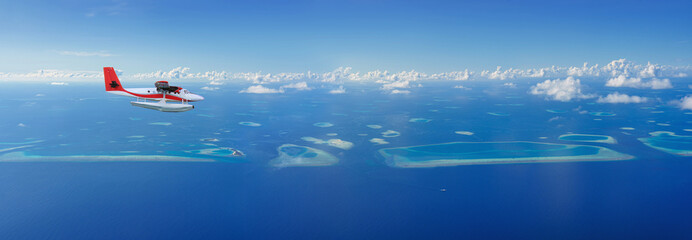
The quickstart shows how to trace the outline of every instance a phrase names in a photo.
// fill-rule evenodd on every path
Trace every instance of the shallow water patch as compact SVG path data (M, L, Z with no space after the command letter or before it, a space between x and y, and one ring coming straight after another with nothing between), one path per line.
M692 156L692 136L687 136L677 135L673 132L662 131L650 132L651 137L643 138L638 138L638 140L642 142L646 145L655 149L668 153L683 156Z
M608 161L633 159L630 155L620 153L607 148L597 146L575 145L518 141L516 142L454 142L438 144L413 146L409 147L385 148L378 151L385 159L386 164L393 167L412 168L421 168L465 165L488 164L529 163L552 162L595 161Z
M617 142L613 137L604 135L584 134L563 134L565 135L561 135L557 138L560 140L568 141L587 142L606 143L613 144L617 143Z
M284 144L277 148L279 156L269 162L270 165L276 167L294 167L317 166L329 166L338 163L339 159L332 155L324 151L304 146L289 144Z

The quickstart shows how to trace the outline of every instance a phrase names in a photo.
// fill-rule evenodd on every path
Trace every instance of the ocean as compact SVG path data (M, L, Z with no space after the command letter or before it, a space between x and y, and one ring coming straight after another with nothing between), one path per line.
M0 239L214 239L218 238L273 239L527 239L692 239L692 187L692 158L683 155L692 150L692 115L670 102L692 93L692 89L683 87L654 91L600 87L594 79L588 91L599 95L617 91L647 96L652 100L638 104L597 103L595 98L560 102L529 94L528 89L535 81L525 80L510 88L501 81L464 81L466 89L454 88L451 83L433 82L412 88L408 94L387 94L374 85L351 83L344 94L330 94L322 89L271 94L238 93L245 86L228 84L215 91L203 91L198 83L186 88L205 97L191 112L166 113L129 106L130 99L104 93L101 83L77 83L66 86L22 83L5 84L0 108ZM581 147L549 153L545 144ZM559 137L568 134L599 135L595 137ZM298 147L280 153L280 147L286 144ZM446 143L499 143L484 146ZM414 149L391 151L391 156L380 150L392 148ZM420 145L431 145L422 152L414 152ZM657 138L655 132L667 132L667 138ZM615 142L592 141L611 137ZM544 156L556 157L544 163Z

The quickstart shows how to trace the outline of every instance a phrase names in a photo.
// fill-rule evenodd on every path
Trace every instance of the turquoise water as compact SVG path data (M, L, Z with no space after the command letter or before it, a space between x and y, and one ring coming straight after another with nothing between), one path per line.
M3 145L25 145L37 143L43 142L43 140L27 140L29 141L19 142L0 142L0 146Z
M612 144L616 143L615 139L613 137L604 135L581 134L580 134L565 134L558 137L559 140L572 141L583 142L587 142L608 143Z
M642 142L648 146L668 153L673 154L684 156L692 156L692 136L681 136L671 132L661 131L650 133L651 137L645 138L637 138Z
M504 117L506 116L510 116L510 114L497 112L487 112L487 114L495 116L500 116Z
M269 161L269 165L275 167L305 167L326 166L333 165L339 162L339 159L327 152L317 149L309 147L290 144L284 144L277 148L279 156Z
M421 118L412 118L408 121L411 122L426 123L432 121L431 119Z
M326 122L320 122L312 124L317 127L332 127L333 125L332 123Z
M391 130L387 130L387 131L381 133L383 137L387 137L389 138L396 137L400 136L400 133L396 131Z
M292 157L298 156L306 152L308 148L296 146L285 146L287 147L280 148L280 151L285 153L290 156L294 156Z
M439 144L379 149L380 154L385 157L390 165L401 167L429 167L470 164L481 164L499 162L505 163L570 161L591 160L621 160L633 158L628 155L616 152L606 148L594 146L554 144L533 142L487 142L483 143L471 142L454 142Z
M601 136L583 135L573 135L571 136L560 137L561 140L578 141L588 141L601 140L605 140L609 138L605 136Z
M616 114L608 112L590 112L589 114L596 116L615 116Z
M250 122L239 122L238 124L245 126L256 127L262 126L261 125L260 123Z

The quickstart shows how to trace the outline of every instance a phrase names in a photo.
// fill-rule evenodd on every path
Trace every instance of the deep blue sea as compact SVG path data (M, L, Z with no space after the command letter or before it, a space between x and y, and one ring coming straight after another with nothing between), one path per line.
M692 239L692 159L648 146L637 138L648 138L652 132L667 131L682 136L692 135L692 115L678 108L673 101L692 93L687 84L677 84L675 89L653 90L602 87L602 82L586 80L586 92L603 95L616 91L650 98L650 102L638 104L598 104L595 99L578 99L568 102L553 101L527 93L536 80L520 80L513 89L498 81L463 81L467 89L453 88L454 83L426 83L407 94L386 94L375 85L355 83L345 84L346 94L330 94L320 87L309 91L288 90L280 94L254 94L238 93L248 85L223 85L217 91L204 91L198 83L185 87L207 98L189 112L167 113L130 106L131 99L105 93L101 83L62 85L3 83L0 106L0 239L431 239ZM517 141L604 147L633 158L608 161L559 161L540 163L513 163L407 168L393 166L377 150L454 142L512 142ZM286 143L319 150L338 158L338 163L327 166L273 166L269 163L280 155L277 149ZM617 143L567 141L558 139L563 134L586 134L611 136ZM132 155L177 157L214 161L122 161ZM193 150L228 147L245 153L243 157L196 154ZM668 140L671 146L691 150L683 138ZM328 138L352 143L352 148L328 145ZM385 138L383 131L397 131L399 136ZM321 139L326 142L305 141L306 137ZM373 138L385 140L386 144L371 142Z

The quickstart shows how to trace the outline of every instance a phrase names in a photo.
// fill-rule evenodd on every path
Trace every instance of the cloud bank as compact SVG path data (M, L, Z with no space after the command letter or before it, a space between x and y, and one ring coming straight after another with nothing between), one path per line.
M597 101L597 102L602 103L644 103L648 101L648 99L644 97L636 96L630 96L626 94L621 94L617 92L609 94L605 97L599 97Z
M329 91L330 94L342 94L346 93L346 91L344 87L342 86L344 85L340 85L339 88L335 89Z
M380 85L380 89L385 93L396 94L406 94L411 92L413 88L419 87L427 81L507 80L518 79L555 79L542 82L531 88L531 94L544 95L551 100L568 101L575 98L591 97L581 93L581 84L578 78L586 77L607 79L605 85L611 87L626 87L646 89L665 89L674 87L670 78L685 77L692 73L692 66L675 66L652 64L639 64L623 59L617 59L603 66L585 64L578 66L555 66L525 69L496 67L495 69L474 72L467 69L456 71L429 74L412 70L408 71L392 72L379 70L364 72L355 71L349 67L340 67L328 72L318 73L310 71L304 72L271 73L257 72L236 72L218 71L194 72L188 67L177 67L170 70L124 75L120 70L116 70L121 79L134 82L140 82L158 80L181 80L206 82L205 90L217 90L219 85L237 83L251 85L242 93L281 93L289 89L301 91L310 90L313 83L320 83L323 88L328 88L332 94L344 93L343 84L350 82L373 83ZM28 73L10 73L0 72L0 81L39 81L54 82L93 81L104 78L100 69L95 71L41 70ZM100 52L77 52L63 51L62 54L80 56L99 56ZM276 89L264 87L268 84L275 84L280 87ZM509 82L504 86L515 87L513 83ZM333 88L339 86L338 90Z
M246 89L240 91L240 93L244 93L263 94L282 93L285 91L282 89L273 89L265 87L261 85L253 85L255 86L251 86Z
M34 72L24 73L8 73L0 72L0 80L10 80L33 81L44 81L49 82L56 79L67 79L75 81L86 79L90 79L103 78L103 73L99 71L77 71L61 70L43 69Z
M579 79L576 79L570 76L562 80L561 79L549 80L539 83L535 85L530 88L530 93L534 95L545 95L548 99L566 102L576 98L590 98L594 96L592 96L583 94L581 91L581 83Z
M215 87L205 86L201 88L201 89L209 91L214 91L219 89L219 87Z
M408 90L403 90L395 89L391 91L390 94L408 94L411 92Z
M620 75L614 78L610 78L606 83L606 86L611 87L623 87L640 88L663 89L668 89L673 87L669 79L665 79L659 80L661 79L654 78L649 81L642 81L642 79L637 77L631 77L629 78L624 75Z
M284 85L280 88L283 89L289 88L291 89L295 89L299 91L304 91L313 89L309 87L308 87L307 83L304 81L302 82L293 83L286 85Z
M684 110L692 110L692 95L687 95L687 96L682 99L681 98L680 108Z

